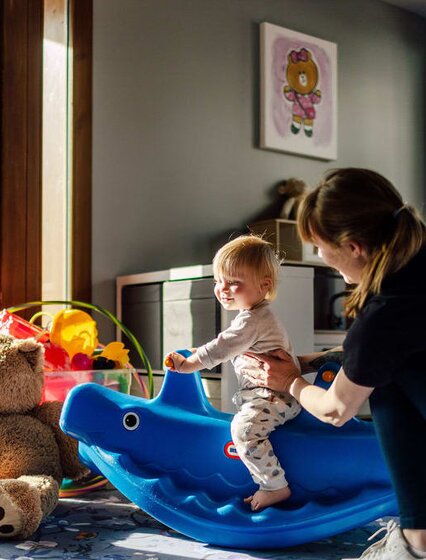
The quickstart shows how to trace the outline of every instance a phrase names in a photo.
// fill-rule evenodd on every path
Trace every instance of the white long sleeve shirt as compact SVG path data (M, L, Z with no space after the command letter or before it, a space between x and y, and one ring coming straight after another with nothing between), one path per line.
M274 314L268 302L264 301L251 310L241 310L227 329L223 331L213 340L198 348L196 354L205 369L211 369L220 363L231 360L236 373L240 389L254 388L254 386L240 370L251 370L256 369L255 361L245 356L244 352L267 353L273 350L282 349L291 355L297 366L298 361L285 328Z

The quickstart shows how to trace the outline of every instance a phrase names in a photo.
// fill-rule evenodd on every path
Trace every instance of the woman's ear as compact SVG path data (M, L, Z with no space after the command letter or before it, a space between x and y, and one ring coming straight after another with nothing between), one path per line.
M363 246L358 242L356 241L348 241L346 244L350 250L351 253L353 257L357 258L363 256L365 256L366 253Z

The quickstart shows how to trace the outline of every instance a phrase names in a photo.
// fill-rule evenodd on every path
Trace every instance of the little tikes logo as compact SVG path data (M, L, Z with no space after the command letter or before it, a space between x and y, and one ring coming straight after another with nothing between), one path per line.
M233 442L232 441L225 443L224 450L225 456L231 459L241 460L238 454L235 446Z

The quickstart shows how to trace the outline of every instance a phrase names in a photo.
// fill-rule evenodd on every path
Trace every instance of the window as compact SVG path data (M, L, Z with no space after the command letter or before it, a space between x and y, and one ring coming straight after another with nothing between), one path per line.
M52 295L53 289L42 270L48 266L55 270L58 258L67 263L56 283L70 298L91 301L91 192L92 0L13 0L3 0L0 4L0 22L3 40L0 46L1 80L0 85L1 107L1 205L0 272L1 306L6 307ZM67 97L65 113L57 120L47 110L43 117L42 82L47 79L43 70L43 43L46 38L45 53L47 57L47 41L51 41L52 30L47 24L52 16L63 17L67 1L68 28L54 33L67 33L67 86L62 82L62 95ZM55 174L65 166L65 178L61 188L68 189L66 200L57 211L65 225L58 226L50 220L42 221L42 201L45 209L52 199L45 200L42 188L42 173L51 175L50 179L55 185ZM54 129L62 135L65 143L55 164L42 157L42 145L45 150L47 135L42 132L45 127ZM58 257L45 248L42 229L49 230L49 234L60 237L61 250L66 257ZM47 89L55 99L60 93ZM58 45L65 43L62 39L54 42ZM46 284L42 289L42 276Z
M71 252L72 180L71 171L72 151L72 57L72 49L69 43L69 9L68 0L44 0L43 66L42 169L42 300L62 300L71 298Z

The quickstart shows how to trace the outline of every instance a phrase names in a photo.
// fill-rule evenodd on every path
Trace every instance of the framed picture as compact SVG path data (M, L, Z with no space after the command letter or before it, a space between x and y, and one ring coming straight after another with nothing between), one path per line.
M329 160L337 159L337 44L267 23L261 23L260 28L260 98L261 102L260 119L260 147Z

